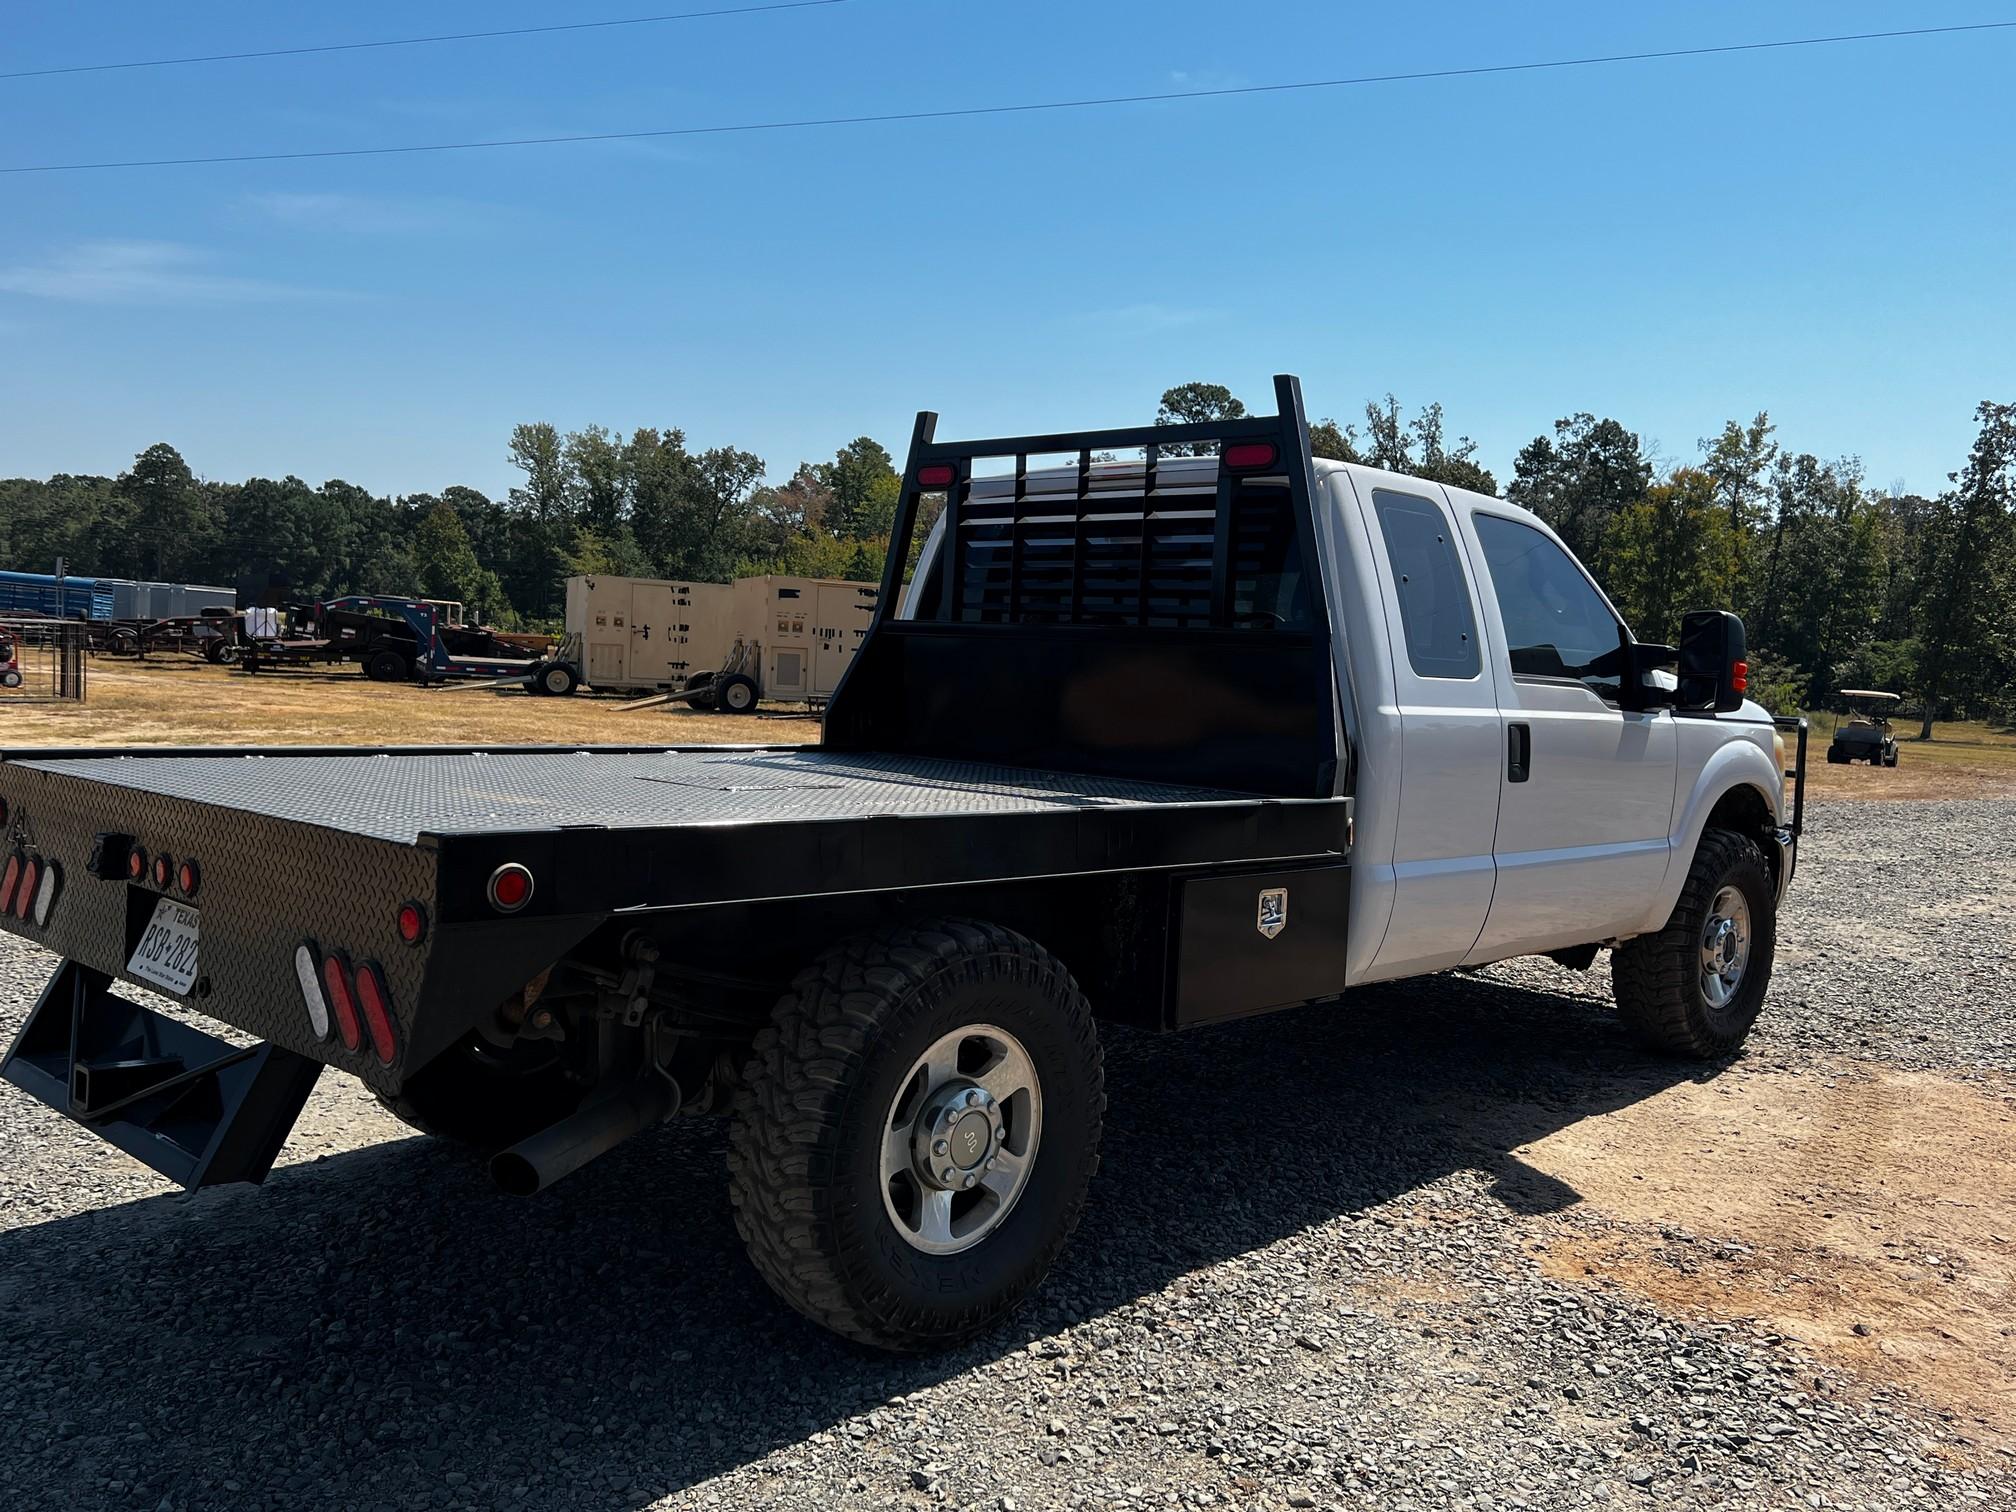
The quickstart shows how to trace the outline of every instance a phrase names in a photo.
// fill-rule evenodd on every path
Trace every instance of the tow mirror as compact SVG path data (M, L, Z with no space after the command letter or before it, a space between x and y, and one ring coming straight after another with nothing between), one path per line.
M1728 713L1741 707L1748 693L1747 643L1742 621L1733 612L1693 611L1683 617L1678 656L1679 682L1677 707Z

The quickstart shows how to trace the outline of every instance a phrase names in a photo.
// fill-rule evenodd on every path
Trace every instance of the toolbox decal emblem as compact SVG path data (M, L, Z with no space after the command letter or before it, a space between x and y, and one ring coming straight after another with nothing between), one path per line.
M1269 940L1278 936L1286 927L1288 920L1288 890L1284 887L1262 890L1258 898L1257 927L1259 932Z

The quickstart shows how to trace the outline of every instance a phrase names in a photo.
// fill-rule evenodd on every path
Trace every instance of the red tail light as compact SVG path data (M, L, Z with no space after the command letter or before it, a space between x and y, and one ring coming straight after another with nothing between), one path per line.
M506 863L496 869L490 877L487 890L490 903L500 912L509 913L522 909L532 898L535 882L529 870L517 863Z
M398 931L403 941L410 945L417 945L425 938L427 924L427 915L423 906L414 900L401 905L397 918Z
M1226 469L1243 471L1272 466L1278 459L1278 450L1272 442L1231 443L1222 448L1221 463Z
M348 966L340 955L332 953L324 958L322 976L341 1042L346 1050L355 1051L361 1044L360 1024Z
M40 880L40 866L36 858L30 856L21 865L18 881L18 890L15 895L14 912L19 919L27 921L31 918L33 903Z
M1737 660L1732 667L1730 684L1733 691L1740 693L1746 693L1749 668L1746 660Z
M147 871L147 858L145 850L136 845L129 852L126 864L126 873L133 882L143 880Z
M389 1066L396 1056L396 1036L389 1005L389 997L376 963L366 962L356 971L356 992L375 1055L381 1063Z
M165 891L172 883L174 876L174 868L171 858L164 853L156 856L153 863L152 878L155 887Z
M193 898L199 889L201 879L198 864L192 859L182 861L178 871L178 887L185 896Z
M919 468L916 475L918 484L921 488L932 489L948 487L956 480L956 469L948 464L929 464Z
M0 916L11 911L24 859L20 852L15 852L8 857L3 871L0 871Z

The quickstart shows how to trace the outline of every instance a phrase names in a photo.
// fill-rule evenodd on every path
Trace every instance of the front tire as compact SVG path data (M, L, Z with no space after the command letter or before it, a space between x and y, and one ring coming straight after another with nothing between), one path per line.
M856 938L827 952L800 974L757 1039L736 1103L729 1161L735 1220L757 1270L801 1314L849 1339L892 1351L948 1347L998 1324L1041 1282L1075 1226L1096 1161L1105 1102L1101 1056L1088 1004L1066 968L1039 945L1006 929L974 921L936 921Z
M747 714L755 711L759 702L759 690L754 680L743 674L733 674L713 682L715 706L723 712L734 714Z
M566 663L556 662L547 664L539 669L535 676L534 686L536 691L545 696L563 697L573 695L578 685L578 679L572 667Z
M1775 886L1763 853L1754 840L1732 830L1712 829L1704 832L1673 915L1661 932L1632 939L1612 952L1613 991L1621 1018L1640 1040L1655 1051L1701 1060L1723 1058L1741 1046L1761 1010L1775 955Z

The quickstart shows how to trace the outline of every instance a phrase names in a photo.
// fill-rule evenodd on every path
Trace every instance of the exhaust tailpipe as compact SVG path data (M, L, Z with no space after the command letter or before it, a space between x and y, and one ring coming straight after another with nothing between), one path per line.
M591 1102L571 1115L492 1157L489 1172L502 1191L517 1196L534 1195L636 1134L673 1116L681 1101L677 1087L663 1076L651 1075Z

